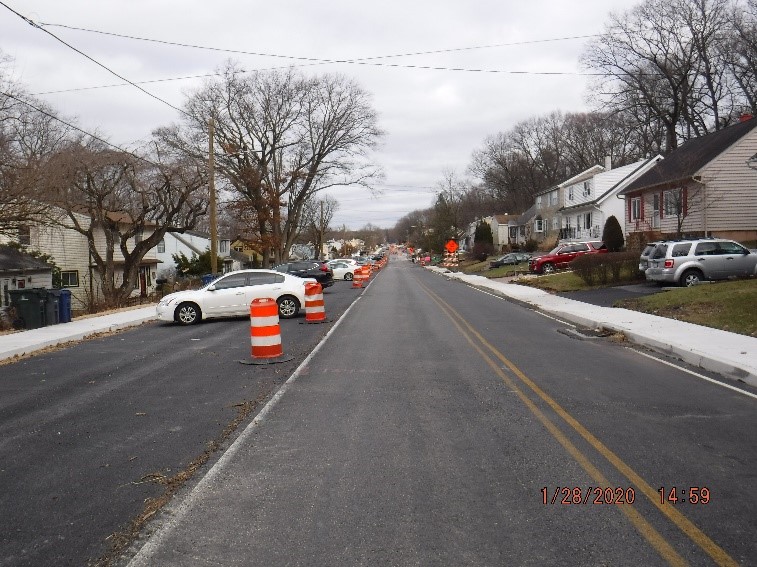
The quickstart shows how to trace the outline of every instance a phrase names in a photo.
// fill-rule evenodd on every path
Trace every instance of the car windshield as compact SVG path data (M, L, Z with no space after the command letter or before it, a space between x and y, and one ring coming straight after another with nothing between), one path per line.
M563 247L564 246L559 246L557 247L556 247L549 252L548 251L548 255L554 255L558 253Z

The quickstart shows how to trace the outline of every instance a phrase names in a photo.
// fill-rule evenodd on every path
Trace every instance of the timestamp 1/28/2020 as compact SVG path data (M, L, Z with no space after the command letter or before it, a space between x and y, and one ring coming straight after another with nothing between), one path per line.
M618 487L590 487L586 488L578 487L561 487L557 486L552 490L546 486L541 489L542 499L544 505L554 504L567 505L593 504L591 505L612 504L632 504L635 500L635 490L630 487L626 488Z

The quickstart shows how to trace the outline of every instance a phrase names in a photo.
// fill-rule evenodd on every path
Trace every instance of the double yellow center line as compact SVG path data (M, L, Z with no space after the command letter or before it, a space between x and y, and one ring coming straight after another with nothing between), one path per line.
M661 504L659 493L654 489L636 472L574 418L486 339L454 309L431 289L419 282L421 287L440 308L467 341L508 387L512 389L521 400L550 433L568 452L599 486L612 486L608 480L591 461L543 412L520 386L524 386L542 400L568 425L606 459L663 514L719 565L726 566L738 566L737 562L679 511L669 504ZM619 505L618 509L624 514L639 532L669 564L678 566L687 565L686 561L644 517L632 505ZM519 383L508 375L497 361L501 362L516 377Z

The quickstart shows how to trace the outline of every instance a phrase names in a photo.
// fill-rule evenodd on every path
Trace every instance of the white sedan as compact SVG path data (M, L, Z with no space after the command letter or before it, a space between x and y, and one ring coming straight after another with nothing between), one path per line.
M350 281L353 280L354 276L355 269L359 267L356 263L351 264L346 262L338 261L334 261L329 263L332 270L334 279L342 279Z
M162 321L175 322L184 325L199 323L203 319L220 317L249 315L250 304L254 299L269 298L276 300L280 318L294 318L305 303L305 283L316 281L311 278L302 278L266 269L252 269L230 272L199 289L176 292L163 297L157 305L157 318Z

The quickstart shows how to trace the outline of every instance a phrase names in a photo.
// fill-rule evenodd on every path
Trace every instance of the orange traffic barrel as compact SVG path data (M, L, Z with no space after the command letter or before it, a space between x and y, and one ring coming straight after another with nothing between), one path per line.
M318 283L305 283L305 323L322 323L326 322L325 309L322 286Z
M352 288L362 288L364 279L362 266L358 266L354 271L353 276Z
M250 329L252 362L239 361L246 364L263 364L293 360L292 355L284 358L281 337L277 302L271 298L260 298L252 301L250 305Z

